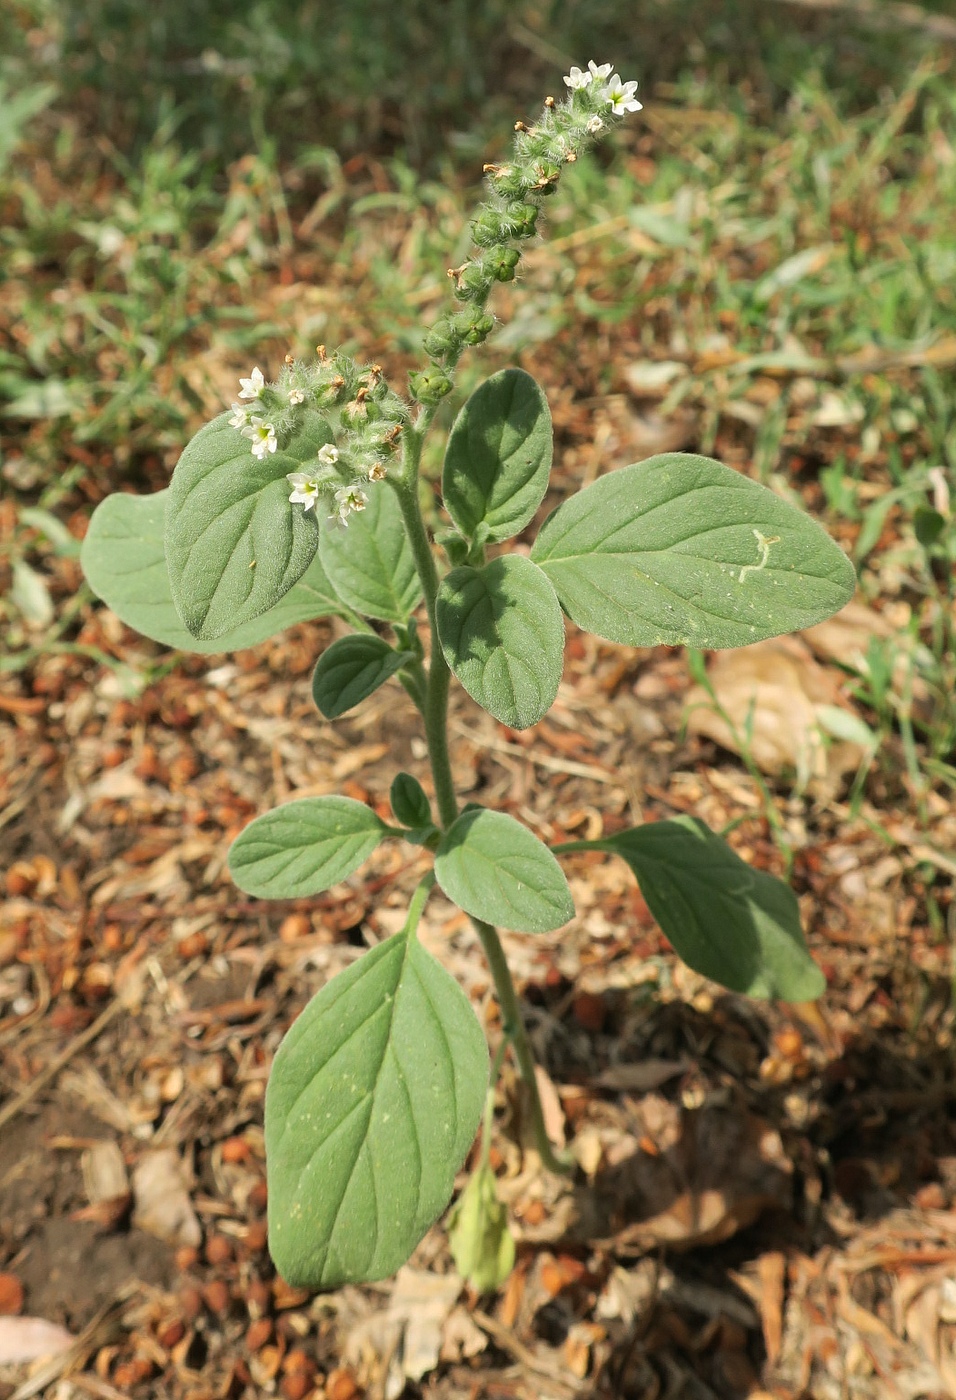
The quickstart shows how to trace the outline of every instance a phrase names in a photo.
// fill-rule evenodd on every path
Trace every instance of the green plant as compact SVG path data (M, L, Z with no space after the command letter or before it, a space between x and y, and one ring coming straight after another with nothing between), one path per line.
M402 839L433 853L433 865L414 893L405 926L323 987L296 1021L276 1055L265 1103L271 1250L281 1272L292 1281L322 1288L391 1274L445 1206L486 1104L489 1063L484 1034L462 990L415 937L420 915L435 883L472 918L493 975L505 1037L528 1087L538 1148L548 1167L565 1169L547 1140L528 1036L495 924L533 933L557 929L574 915L571 893L556 856L595 849L625 860L674 948L692 967L740 993L805 1001L822 993L823 979L804 946L795 898L788 886L748 866L700 822L685 816L551 849L509 814L458 803L449 762L447 708L451 677L502 724L526 729L549 710L561 678L565 613L580 627L622 644L733 647L806 626L831 614L853 594L854 568L818 524L769 490L710 458L670 452L601 477L556 508L537 532L530 555L499 549L531 524L547 492L552 454L551 416L541 388L519 368L505 368L477 387L453 423L440 485L447 522L430 539L423 510L422 450L465 348L484 342L496 324L486 305L496 283L511 281L546 198L589 143L637 104L631 85L593 63L568 75L565 101L548 100L535 126L519 124L510 160L486 167L490 195L472 221L472 254L450 273L457 305L424 331L427 364L409 377L410 399L391 390L379 365L362 366L343 353L286 363L273 383L258 368L242 380L239 402L201 429L183 451L168 490L151 497L111 496L94 513L81 555L89 585L130 625L165 644L219 652L253 644L299 619L338 614L355 628L320 656L312 683L316 705L330 719L356 705L394 675L422 713L435 799L408 773L398 773L390 789L394 824L344 795L296 799L254 820L232 844L229 867L242 890L263 897L309 897L349 876L383 839ZM456 1217L455 1255L487 1287L510 1261L485 1157Z

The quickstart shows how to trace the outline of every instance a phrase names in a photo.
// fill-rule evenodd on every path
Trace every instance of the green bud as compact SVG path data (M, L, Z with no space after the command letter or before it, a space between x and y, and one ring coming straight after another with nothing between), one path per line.
M493 278L483 265L478 263L468 263L463 267L456 280L455 287L455 295L459 300L468 301L482 301L487 295L490 290Z
M482 343L494 328L495 322L493 316L486 314L480 316L473 322L463 336L465 343L469 345L476 345Z
M500 282L506 282L514 280L516 266L520 258L519 250L509 247L493 250L487 262L488 269L493 277Z
M439 366L433 365L423 371L412 373L409 378L410 391L415 399L422 404L436 404L451 391L452 382Z
M495 209L484 209L472 225L472 234L474 243L480 247L491 247L506 240L508 236L502 214Z
M456 327L452 317L444 314L427 333L423 341L423 347L430 358L440 361L449 356L453 356L460 349L462 338Z
M527 171L519 167L510 167L504 169L493 178L494 188L503 196L510 199L522 199L528 195L535 186Z
M511 237L519 238L532 237L536 231L536 223L539 211L537 206L527 203L517 205L509 210L508 219Z

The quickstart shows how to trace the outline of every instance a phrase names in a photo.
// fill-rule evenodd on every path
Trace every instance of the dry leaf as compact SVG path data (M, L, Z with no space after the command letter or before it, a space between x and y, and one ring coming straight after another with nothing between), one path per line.
M350 1329L344 1342L343 1357L348 1364L362 1366L370 1352L382 1359L391 1358L385 1394L392 1396L404 1393L406 1377L416 1382L437 1366L445 1340L446 1323L462 1289L462 1279L456 1274L437 1275L405 1265L398 1271L387 1308L363 1317Z
M82 1154L81 1167L88 1200L93 1205L126 1195L130 1189L124 1157L117 1143L112 1140L101 1140L91 1144Z
M0 1316L0 1365L13 1365L29 1363L40 1359L57 1355L70 1347L75 1339L65 1328L44 1319L26 1316Z
M685 1060L669 1060L649 1058L641 1062L613 1065L596 1076L592 1082L601 1088L623 1092L646 1093L656 1089L669 1080L686 1072L690 1067L690 1062Z
M721 1242L752 1223L766 1208L790 1209L792 1167L776 1130L766 1121L737 1106L713 1106L684 1112L669 1104L670 1118L655 1135L667 1147L638 1151L605 1177L601 1190L610 1192L612 1215L618 1243L650 1248L662 1244L680 1248Z
M708 737L733 752L740 752L750 726L749 752L762 771L773 774L792 769L813 793L831 793L846 774L857 769L866 752L862 744L844 738L825 742L820 724L830 708L845 710L852 721L855 717L832 675L815 661L807 644L797 637L781 637L714 655L707 669L717 699L737 732L716 712L705 690L697 685L688 693L689 732Z
M136 1166L133 1173L134 1210L133 1223L141 1229L170 1244L181 1246L198 1246L202 1237L201 1227L192 1206L184 1167L176 1151L172 1149L159 1149L147 1153Z

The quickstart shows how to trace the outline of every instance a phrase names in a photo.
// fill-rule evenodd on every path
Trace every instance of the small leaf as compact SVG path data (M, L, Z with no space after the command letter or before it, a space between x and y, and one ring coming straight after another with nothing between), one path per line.
M385 825L368 806L342 795L298 799L281 806L252 821L234 841L229 852L229 867L236 884L246 893L267 898L298 898L318 893L343 880L367 858L380 842Z
M458 1273L481 1294L500 1287L508 1278L514 1266L515 1256L515 1240L509 1228L507 1207L498 1199L495 1175L487 1164L482 1164L474 1171L463 1192L450 1211L447 1224L449 1245Z
M578 625L610 640L636 646L683 644L714 649L740 646L812 625L833 614L852 597L856 577L851 563L818 523L765 488L718 462L691 454L667 453L604 475L555 510L541 529L531 555L551 580L563 607Z
M164 525L167 490L146 497L119 493L108 496L94 512L81 548L81 565L92 591L129 626L150 639L182 650L205 654L230 652L253 646L296 623L343 611L317 555L299 580L275 607L236 628L231 628L212 641L199 641L188 632L173 604L164 549Z
M396 820L409 828L424 828L432 823L431 805L427 796L419 781L412 775L405 772L399 772L392 781L390 792L390 803Z
M323 565L340 597L361 614L394 623L405 623L421 597L421 589L399 504L392 489L382 482L369 491L368 505L363 511L351 514L347 527L323 524L319 545Z
M435 855L435 875L446 895L472 916L519 932L545 932L560 927L575 915L569 887L558 863L545 845L517 820L504 813L481 809L464 812L443 836Z
M355 706L372 694L413 657L411 653L395 651L383 638L368 634L358 634L339 639L330 645L320 657L313 674L312 693L317 707L326 718L333 719Z
M281 1276L294 1285L325 1289L380 1279L392 1274L407 1258L449 1200L457 1173L477 1130L487 1088L489 1065L484 1035L469 1002L455 980L405 930L374 948L323 988L294 1023L276 1055L266 1095L265 1130L268 1170L270 1251Z
M526 728L541 719L555 699L563 668L564 626L560 606L548 578L527 557L503 554L478 570L465 565L453 570L441 583L437 601L437 619L440 642L449 666L471 697L492 715L515 730Z
M487 539L494 542L512 538L530 521L546 492L552 460L552 427L550 411L544 393L530 375L516 368L507 368L489 378L471 395L459 414L449 437L443 471L442 488L445 507L461 532L470 539L483 521L487 527Z
M290 505L287 475L315 458L319 447L332 440L331 430L320 416L311 412L286 448L257 461L248 442L223 414L201 429L186 446L173 474L166 506L165 547L173 601L186 627L195 636L205 640L217 638L274 607L307 569L317 549L319 528L314 513Z
M586 845L618 854L631 866L650 910L681 958L693 969L737 993L795 1002L813 1000L825 991L825 979L805 947L797 901L788 885L748 865L699 819L683 816L642 825Z

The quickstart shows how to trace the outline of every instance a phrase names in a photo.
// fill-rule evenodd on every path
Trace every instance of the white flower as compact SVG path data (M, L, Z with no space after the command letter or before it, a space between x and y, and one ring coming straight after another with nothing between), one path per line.
M273 424L264 422L261 418L253 418L249 424L242 429L242 434L252 440L252 454L260 461L264 459L267 453L275 453L277 449L277 439Z
M343 526L347 526L347 517L351 512L364 510L368 503L368 495L362 490L354 486L339 488L334 494L335 512L328 518L339 521Z
M324 466L332 466L338 461L339 455L338 449L332 444L326 443L318 450L318 459Z
M233 413L228 425L236 429L243 429L249 420L250 412L249 408L244 405L237 403L231 405Z
M253 400L260 398L264 387L264 376L258 367L254 367L251 374L248 378L240 377L240 387L239 399Z
M623 115L627 112L634 112L642 109L642 105L634 96L638 83L634 81L623 83L619 75L614 74L604 92L604 97L614 115Z
M607 79L610 75L612 71L612 66L610 63L598 65L591 59L588 64L588 68L592 79L599 82Z
M384 463L380 461L374 461L368 469L367 477L370 482L378 482L386 479L387 475L387 471Z
M288 394L288 401L290 405L295 406L302 404L305 399L305 392L300 388L292 388Z
M567 87L573 91L585 88L590 85L592 78L591 74L583 71L576 66L572 66L569 75L565 76L563 80Z
M307 473L300 472L287 475L287 479L294 489L289 497L290 503L303 503L306 512L314 506L321 489L319 483Z
M587 134L596 135L604 128L605 124L601 117L594 115L589 118L586 127Z

